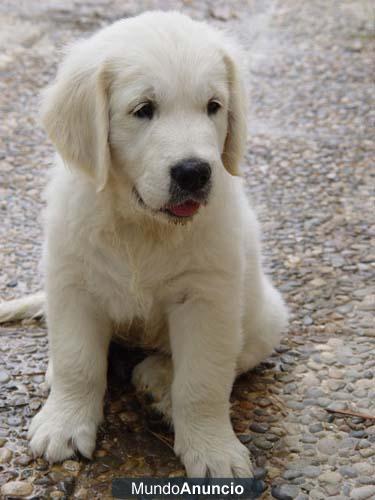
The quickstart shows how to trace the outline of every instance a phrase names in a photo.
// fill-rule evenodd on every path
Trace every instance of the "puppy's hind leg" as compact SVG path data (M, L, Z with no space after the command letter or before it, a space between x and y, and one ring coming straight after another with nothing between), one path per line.
M164 420L170 425L172 424L171 389L173 374L172 360L170 356L162 354L154 354L147 357L134 368L132 376L132 382L139 393L144 393L149 395L153 398L152 408L163 416Z
M247 288L245 299L245 304L246 308L243 320L243 346L237 364L237 374L244 373L253 368L270 355L280 342L282 332L286 328L288 320L288 311L279 292L274 287L268 278L264 274L260 278L260 287L254 287L254 281L250 282Z

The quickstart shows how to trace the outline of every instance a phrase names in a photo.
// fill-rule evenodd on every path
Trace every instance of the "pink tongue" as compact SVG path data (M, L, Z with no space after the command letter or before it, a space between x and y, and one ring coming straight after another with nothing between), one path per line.
M198 210L200 206L201 205L197 202L190 200L183 203L184 204L168 206L168 210L173 214L180 217L188 217L194 215Z

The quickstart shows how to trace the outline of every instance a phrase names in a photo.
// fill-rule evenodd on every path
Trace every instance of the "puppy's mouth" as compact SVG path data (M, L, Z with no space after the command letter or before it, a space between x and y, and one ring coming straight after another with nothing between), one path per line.
M193 199L189 199L185 200L180 203L171 203L166 205L160 209L156 210L148 206L144 201L134 186L133 191L134 195L138 202L142 207L152 211L152 212L157 213L164 214L171 218L175 220L186 220L190 219L197 213L199 209L202 205L206 205L207 201L206 200L198 201Z
M163 210L172 215L176 217L180 217L185 218L194 216L197 211L199 210L201 203L190 199L180 204L175 204L166 206Z

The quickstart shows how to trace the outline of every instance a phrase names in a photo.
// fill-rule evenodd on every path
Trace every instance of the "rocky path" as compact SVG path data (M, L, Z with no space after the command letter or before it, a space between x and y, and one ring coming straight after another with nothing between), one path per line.
M284 294L291 310L291 328L277 353L251 373L236 382L233 393L233 423L242 441L249 446L256 464L256 476L264 481L263 499L375 499L375 367L374 310L375 306L374 251L375 220L374 201L374 13L370 0L314 0L303 2L297 0L167 1L92 0L88 1L3 0L0 5L0 270L0 298L7 299L40 289L38 265L41 244L40 214L43 204L41 193L53 152L37 122L39 90L53 78L61 45L117 19L152 7L175 8L235 31L248 51L251 101L248 152L244 166L249 193L262 221L266 262L271 275ZM42 459L34 461L28 454L26 436L29 418L38 410L46 396L43 373L46 365L47 343L45 326L30 322L0 328L0 484L2 496L40 498L110 498L110 478L123 475L180 475L183 469L171 450L173 437L149 411L147 402L137 399L128 380L129 370L141 353L128 354L128 370L118 369L112 374L106 408L106 421L101 430L94 462L73 459L52 467ZM361 414L353 417L339 411Z

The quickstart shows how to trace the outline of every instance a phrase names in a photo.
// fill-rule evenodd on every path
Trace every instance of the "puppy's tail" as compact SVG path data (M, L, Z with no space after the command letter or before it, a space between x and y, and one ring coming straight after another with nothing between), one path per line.
M45 298L44 292L39 292L39 293L18 299L0 303L0 323L19 321L24 319L37 318L44 316Z

